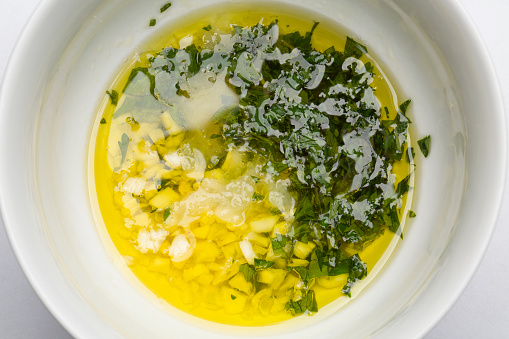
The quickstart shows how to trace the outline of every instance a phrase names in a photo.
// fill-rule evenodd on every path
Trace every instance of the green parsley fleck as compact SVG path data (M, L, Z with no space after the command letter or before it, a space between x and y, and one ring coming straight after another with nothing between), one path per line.
M269 209L269 211L272 215L276 215L281 214L281 211L277 208L273 208Z
M151 27L156 25L156 19L151 19L149 23L150 28Z
M409 104L410 106L411 101L409 98L408 100L402 103L399 107L402 114L406 116L406 114Z
M302 292L302 296L300 300L296 301L292 300L287 303L285 307L287 310L291 311L293 315L301 314L307 312L317 312L318 310L315 294L313 290L306 290Z
M256 257L254 260L255 268L260 269L264 269L272 267L275 263L275 262L268 261L260 259L256 259Z
M430 134L422 139L418 140L418 145L421 151L425 158L428 157L430 151L430 147L431 139Z
M167 3L160 8L160 13L163 13L164 12L172 6L172 4L173 3L169 2Z
M249 282L253 280L255 276L255 271L254 267L246 263L241 265L240 264L239 270L244 276L245 280Z
M264 199L265 197L265 196L256 192L255 191L252 197L252 201L260 201Z
M165 220L169 217L171 213L171 210L172 209L168 208L164 210L163 216L163 220Z
M118 92L116 90L112 90L110 93L110 91L106 91L106 92L109 96L112 104L116 106L118 102Z

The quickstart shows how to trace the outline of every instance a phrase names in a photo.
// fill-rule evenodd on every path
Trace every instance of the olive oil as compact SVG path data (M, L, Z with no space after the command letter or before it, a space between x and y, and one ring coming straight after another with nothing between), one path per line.
M305 283L301 267L311 270L310 263L317 248L311 239L307 242L293 239L291 257L275 253L275 246L292 237L296 201L298 194L283 184L291 180L284 171L277 174L261 169L268 164L263 154L249 154L241 147L221 144L222 136L229 122L217 123L217 112L233 110L244 102L222 77L181 84L177 94L166 102L170 108L176 106L179 114L163 113L166 108L148 94L146 104L161 115L161 121L137 121L131 112L148 108L127 105L131 102L141 103L138 85L143 83L145 68L167 61L157 57L165 48L174 47L169 53L178 53L193 45L198 48L214 50L219 42L226 43L233 30L277 22L277 36L298 32L304 37L312 30L311 43L313 50L324 53L333 46L339 52L348 42L346 31L331 23L312 17L307 13L274 7L264 10L252 10L247 3L220 7L165 28L160 35L143 46L144 52L134 56L131 63L122 70L111 86L110 95L114 90L119 96L115 106L109 96L98 116L98 131L95 137L94 172L97 197L104 223L115 246L137 278L156 295L181 310L198 317L219 323L250 326L268 325L286 320L299 313L300 302L313 290L313 300L318 309L336 300L338 304L348 301L344 287L350 282L348 273L318 276ZM396 203L397 218L401 223L396 233L390 231L388 224L382 227L377 237L363 243L343 241L339 249L344 255L360 257L369 276L354 283L352 297L378 272L399 239L411 202L412 190L405 191ZM366 103L380 112L379 122L395 120L401 113L394 88L371 56L364 53L358 58L353 58L350 67L360 69L369 63L375 76L370 79L371 95L365 94ZM388 173L387 186L397 191L407 178L406 186L413 186L412 157L404 156L392 164L392 172ZM227 209L218 201L233 196L240 201L231 200ZM278 195L287 202L278 207L271 195ZM140 176L156 171L151 180L140 181ZM240 83L253 74L239 72ZM230 212L237 204L244 206L238 214ZM165 95L161 88L156 88L160 100L164 101ZM406 135L405 145L410 143L410 136ZM305 313L315 312L312 305ZM319 86L308 81L308 87Z

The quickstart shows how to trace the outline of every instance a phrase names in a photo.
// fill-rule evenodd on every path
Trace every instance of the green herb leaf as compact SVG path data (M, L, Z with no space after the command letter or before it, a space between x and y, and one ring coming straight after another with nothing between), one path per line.
M161 191L164 188L169 184L170 184L171 181L168 179L161 179L160 183L157 186L157 191Z
M310 283L308 268L300 266L295 266L294 268L293 266L293 271L294 271L299 274L300 278L305 284L306 286Z
M296 301L291 300L285 305L285 309L291 311L293 315L301 314L307 312L305 311L312 312L317 312L318 310L315 294L313 290L302 291L302 297L300 300Z
M163 13L164 12L172 6L172 4L173 3L169 2L167 3L160 8L160 13Z
M295 216L294 214L296 222L297 221L301 221L316 220L316 215L313 204L308 196L304 196L306 197L303 197L296 209Z
M390 115L389 109L386 107L384 107L385 115L386 113L386 118L389 119Z
M328 267L318 260L324 258L320 254L320 258L317 254L316 250L312 252L311 257L310 263L308 269L308 279L311 279L323 276L327 276L328 274Z
M100 122L100 124L106 124L107 123L105 118L102 118Z
M409 217L411 218L415 218L416 217L416 213L414 211L410 210L409 213Z
M350 259L345 259L340 261L330 270L329 275L330 276L335 276L347 273L349 273L350 269Z
M418 144L421 151L424 156L424 157L428 157L430 151L430 147L431 139L430 134L422 139L418 140Z
M118 94L116 90L112 90L110 93L110 91L106 91L106 92L109 96L112 104L116 106L118 102Z
M212 28L210 24L208 25L204 27L203 26L203 30L208 31L210 31Z
M349 297L351 297L351 290L354 284L359 280L363 278L367 275L367 266L360 258L356 253L350 259L349 276L347 282L343 288L342 292Z
M408 108L409 104L410 106L411 101L412 100L408 99L399 106L401 113L406 116L406 112Z
M390 208L386 214L384 214L383 219L386 225L387 226L388 226L390 231L396 234L400 234L400 223L396 207L394 206Z
M277 234L275 238L271 238L271 242L273 251L275 256L280 256L285 259L289 258L287 251L287 245L288 241L287 237L280 235L282 234Z
M164 210L163 216L163 220L165 220L169 217L171 213L171 210L172 209L168 208Z
M234 300L237 298L235 295L231 294L231 299Z
M269 211L272 215L276 215L281 214L281 211L277 208L270 208Z
M409 179L410 181L411 174L409 174L409 175L399 182L396 189L396 193L400 196L401 196L407 192L408 192L410 188L409 183Z
M367 48L353 39L349 37L347 37L347 41L346 42L344 51L345 57L352 57L352 56L358 59L362 57L362 55L367 54Z
M252 197L252 201L260 201L264 199L265 197L265 196L256 192L254 192Z
M246 281L249 282L253 281L255 277L255 271L254 267L246 263L245 263L241 265L240 264L239 271L240 272L243 274Z
M149 23L150 28L151 27L156 25L156 19L151 19Z
M266 269L271 267L276 263L274 262L268 261L260 259L255 258L254 261L255 268L260 269Z
M126 85L124 86L123 93L129 94L135 96L141 96L152 95L156 99L157 99L154 94L155 84L155 79L154 75L150 73L148 69L143 67L137 67L132 70L127 81Z

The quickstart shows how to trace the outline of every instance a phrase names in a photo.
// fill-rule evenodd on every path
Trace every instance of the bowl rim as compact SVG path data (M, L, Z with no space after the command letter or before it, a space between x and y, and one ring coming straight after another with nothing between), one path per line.
M77 338L82 337L79 322L69 316L71 310L64 310L54 301L54 297L58 292L39 282L33 274L33 268L34 264L28 261L20 247L18 240L15 235L14 222L6 203L10 196L5 187L5 183L10 179L5 176L2 165L0 169L0 215L9 243L22 270L31 287L44 306L65 330L72 336ZM18 37L9 57L0 87L0 139L4 143L0 148L0 154L5 156L7 152L4 146L9 142L5 138L5 131L8 127L5 120L9 107L16 107L15 102L11 102L13 97L10 84L14 81L18 72L23 69L23 63L21 60L28 51L30 47L30 43L37 35L37 30L39 26L44 24L45 18L55 9L57 0L41 0L35 7Z
M494 108L493 114L502 122L497 126L498 135L501 140L499 159L500 169L500 184L495 192L496 198L492 200L497 202L492 208L492 213L486 223L488 225L483 238L479 240L478 245L473 249L475 262L469 265L461 271L461 278L455 279L459 284L458 288L448 298L435 302L433 309L429 311L427 319L414 334L418 337L422 337L435 326L457 301L471 280L481 262L488 247L501 212L503 196L507 179L507 125L504 102L499 80L489 53L480 33L464 7L459 0L449 0L444 2L448 5L448 10L458 19L458 23L465 30L465 34L471 39L472 49L482 61L486 83L490 85L488 92L491 96L491 101ZM0 154L5 159L7 154L8 140L5 132L8 128L4 121L10 107L16 107L16 103L12 98L13 87L9 86L23 68L24 57L29 54L32 39L36 39L38 27L44 24L47 17L55 8L59 0L43 0L38 4L18 39L9 59L0 89ZM7 236L17 259L28 281L45 306L70 334L76 337L80 337L85 333L81 332L82 327L72 311L63 308L54 298L57 291L37 280L33 272L33 263L29 261L20 247L19 241L15 235L15 224L6 203L10 195L3 184L10 179L4 175L4 171L0 171L0 214L3 221Z
M496 226L500 218L504 196L506 189L506 184L509 179L509 165L508 148L507 144L509 135L509 129L503 93L493 60L486 44L478 28L470 15L460 0L450 0L448 3L450 7L450 11L456 13L458 20L465 31L465 36L469 37L473 47L472 51L478 53L479 57L482 61L482 66L487 81L491 87L489 91L492 97L491 101L500 120L500 124L498 126L501 139L499 158L500 156L501 173L500 184L497 188L496 197L497 204L493 206L490 220L486 223L490 227L484 234L481 244L475 248L475 261L468 268L463 270L463 278L456 281L462 282L455 291L455 293L449 295L449 299L435 304L434 310L430 311L433 315L427 326L422 326L419 337L423 337L434 328L451 309L458 300L472 280L484 257L491 241Z

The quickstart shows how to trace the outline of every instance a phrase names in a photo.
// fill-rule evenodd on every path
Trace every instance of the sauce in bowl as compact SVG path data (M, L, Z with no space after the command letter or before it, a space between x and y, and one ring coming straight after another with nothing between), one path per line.
M307 14L280 10L252 11L246 6L244 10L221 8L168 29L167 39L152 41L150 51L137 54L112 84L107 105L99 112L94 161L97 197L106 228L117 249L135 275L155 294L177 308L207 320L234 325L268 325L302 314L311 314L332 301L345 302L360 291L362 283L372 279L401 237L404 221L409 213L413 188L413 157L406 113L410 100L399 104L392 85L365 47L331 24L305 19Z

